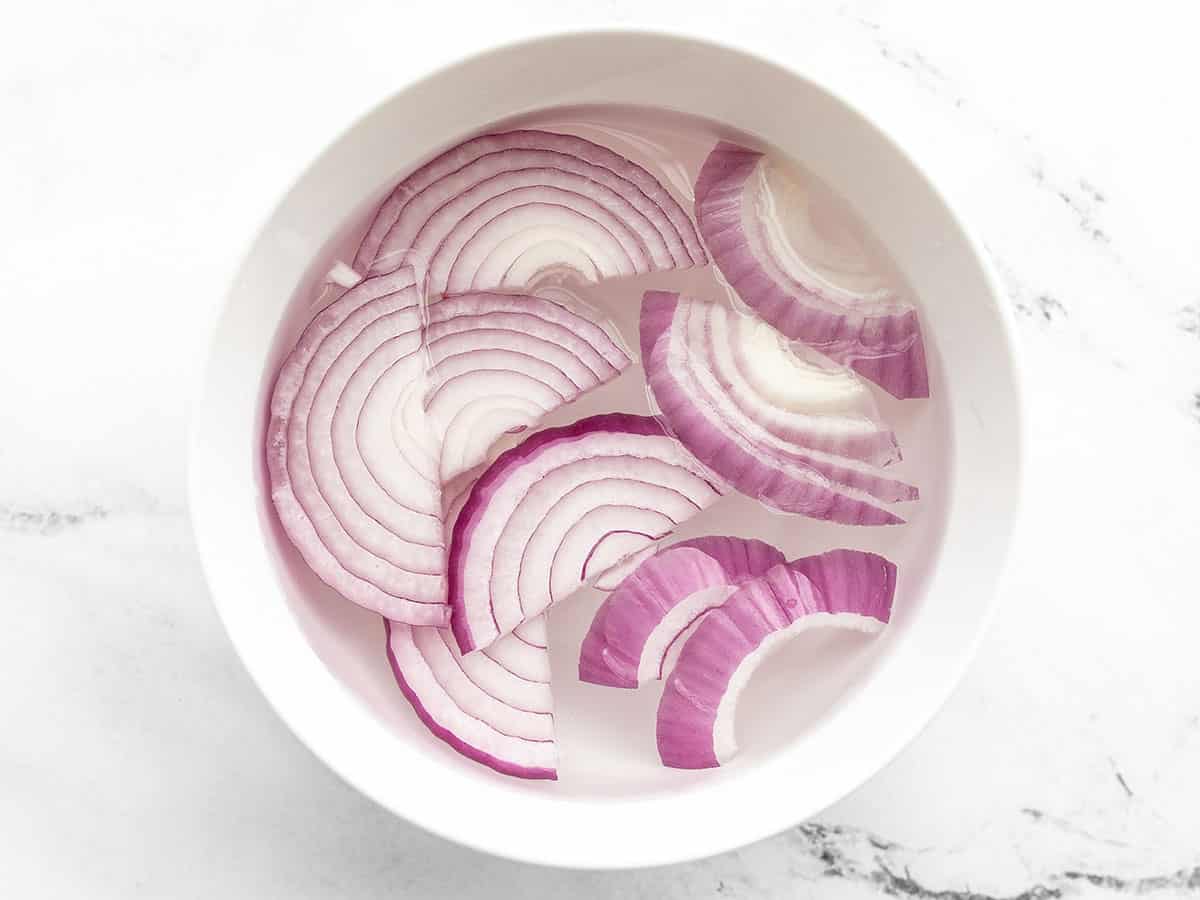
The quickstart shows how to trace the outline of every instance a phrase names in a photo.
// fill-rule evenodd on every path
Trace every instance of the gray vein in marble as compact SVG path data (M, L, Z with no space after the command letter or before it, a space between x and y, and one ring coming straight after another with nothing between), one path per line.
M1200 303L1187 304L1179 310L1179 327L1185 334L1189 334L1200 338Z
M1016 313L1024 318L1041 322L1048 327L1070 317L1066 306L1057 296L1044 290L1036 291L1018 274L1014 266L985 242L985 248L1000 279L1006 295ZM1184 334L1200 337L1200 303L1189 303L1178 310L1178 327ZM1189 400L1183 401L1192 419L1200 423L1200 389L1194 389ZM1119 369L1125 369L1125 363L1116 355L1109 357L1108 362ZM1098 198L1098 202L1103 202L1103 196L1088 184L1088 189ZM1129 789L1118 772L1117 779L1128 793ZM1123 267L1124 271L1135 284L1137 278Z
M1035 295L1032 300L1033 307L1024 310L1029 316L1039 312L1045 321L1052 322L1060 318L1065 318L1067 314L1065 307L1057 298L1050 294L1042 292Z
M967 886L960 888L933 888L915 877L902 858L915 852L858 829L807 822L787 834L787 840L822 866L818 877L842 879L871 887L888 896L915 898L919 900L1051 900L1079 896L1082 888L1100 888L1114 893L1144 895L1170 891L1176 893L1200 893L1200 864L1157 875L1126 877L1106 873L1067 869L1049 875L1016 893L1004 894L981 893ZM1021 811L1036 821L1056 821L1039 810L1027 809ZM1091 837L1077 830L1076 834Z
M1126 848L1131 847L1128 843L1097 835L1061 817L1050 814L1040 808L1021 808L1022 814L1033 822L1046 825L1064 833L1079 837L1092 842L1119 848Z
M1115 761L1110 756L1109 763L1113 770L1114 776L1127 798L1132 799L1134 794Z
M967 98L960 93L952 89L951 82L944 72L933 64L917 50L909 48L900 49L889 43L877 38L876 43L880 55L889 62L911 73L918 84L933 93L943 96L957 108L961 109L967 106Z
M57 509L24 507L0 505L0 532L23 534L50 535L91 522L108 518L112 511L104 506L88 504L72 509Z
M1105 193L1086 177L1076 177L1063 180L1050 177L1043 158L1023 148L1030 142L1026 134L1018 140L1005 128L974 108L965 95L956 88L951 78L928 58L915 48L900 46L883 37L880 24L855 15L852 20L870 30L879 54L885 61L908 72L918 86L960 110L972 109L976 118L988 133L1020 147L1020 155L1027 157L1024 164L1035 186L1056 196L1073 216L1085 238L1109 248L1113 240L1097 221L1107 200Z
M126 484L104 492L104 499L51 502L0 501L0 533L21 536L52 536L81 528L92 523L132 516L168 517L177 518L186 516L186 508L181 505L164 502L139 486Z
M965 107L968 103L967 98L955 89L946 73L915 48L899 45L883 36L884 32L881 24L864 16L851 14L848 18L871 32L877 52L884 60L910 73L918 85L932 93L947 99L957 108Z
M1065 185L1048 177L1044 166L1039 160L1029 164L1029 171L1034 183L1044 190L1054 193L1076 217L1079 227L1085 235L1098 242L1107 245L1112 244L1111 236L1098 225L1096 220L1108 198L1086 178L1076 178Z
M1116 876L1082 872L1068 870L1061 875L1063 879L1073 882L1082 882L1112 891L1137 895L1143 895L1163 891L1185 891L1193 893L1200 893L1200 865L1163 875L1134 878L1121 878Z
M918 85L930 92L948 100L955 107L960 109L968 106L968 99L960 92L954 89L952 82L945 72L917 49L906 46L900 46L884 38L881 24L860 15L850 15L851 19L872 32L876 49L881 58L891 64L907 71Z
M1014 268L990 247L985 247L999 275L1006 293L1016 312L1025 317L1037 318L1049 324L1067 318L1069 314L1065 305L1054 295L1045 291L1032 291L1017 274Z
M969 889L937 889L924 885L913 876L908 866L894 858L900 848L890 842L882 841L860 830L809 822L790 833L791 839L822 864L821 877L838 878L870 886L889 896L904 896L927 900L1001 900L998 896L979 893ZM1006 896L1005 900L1046 900L1063 896L1061 890L1038 884L1020 893Z

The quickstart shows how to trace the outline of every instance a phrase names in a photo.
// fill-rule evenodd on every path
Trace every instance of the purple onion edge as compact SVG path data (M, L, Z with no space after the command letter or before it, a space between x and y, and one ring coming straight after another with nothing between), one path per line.
M398 687L409 702L417 716L429 731L461 755L505 775L531 780L557 780L557 769L524 766L493 756L466 742L436 720L409 685L391 649L391 622L384 617L386 647L389 664Z

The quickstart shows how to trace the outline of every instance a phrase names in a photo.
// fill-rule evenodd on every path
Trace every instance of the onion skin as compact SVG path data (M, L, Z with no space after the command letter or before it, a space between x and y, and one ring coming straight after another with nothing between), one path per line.
M819 414L803 438L810 443L801 445L772 434L738 408L736 398L714 373L713 339L702 347L694 346L698 321L710 339L718 322L737 321L725 307L663 291L650 291L644 295L640 328L646 379L666 425L692 453L737 490L779 510L850 525L900 524L904 520L881 504L916 499L918 490L837 452L861 452L895 443L890 432L876 432L886 436L876 442L867 433L850 444L821 433ZM732 354L750 351L734 345Z
M574 136L531 129L482 135L445 151L402 181L380 207L355 256L354 269L377 275L408 264L419 268L429 297L466 290L523 289L546 268L572 269L584 281L705 264L708 257L688 215L666 189L644 168L604 147ZM554 239L528 235L538 225L559 229ZM563 239L573 248L556 253L548 246ZM587 257L603 243L606 263ZM540 240L536 264L525 257Z
M737 751L733 727L737 701L742 689L773 644L809 627L830 626L877 632L889 621L895 592L896 567L876 554L842 549L773 567L764 575L746 582L720 607L707 613L685 646L667 682L657 713L657 741L663 764L676 768L709 768L725 764Z
M556 754L553 740L526 740L498 733L492 725L466 713L432 676L415 640L419 631L427 634L434 630L384 620L387 654L396 683L423 724L436 736L462 755L503 774L526 779L558 779L553 761ZM486 734L492 746L489 751L482 743L454 730L465 719L471 721L475 729ZM531 717L546 717L552 730L553 715L547 703L547 709L525 713ZM549 666L547 657L545 670L547 697L549 692ZM521 643L515 635L503 639L510 642ZM451 653L456 653L451 641L445 644ZM510 752L506 755L499 750L506 747ZM538 619L542 631L545 623Z
M537 615L584 584L581 569L589 554L613 535L612 518L627 520L623 537L642 530L641 546L622 540L623 556L608 560L604 570L615 566L718 498L722 490L709 480L709 473L682 449L653 417L614 413L586 418L567 426L540 431L497 458L473 486L453 528L448 569L453 632L464 654L486 646L525 619ZM568 560L558 559L569 538L578 540ZM594 520L594 531L574 536L576 525ZM632 526L632 520L648 521L654 530ZM599 577L603 571L590 571L589 578ZM559 521L562 509L571 515ZM631 477L634 470L647 480Z
M929 385L924 346L916 310L910 306L900 307L894 297L887 310L873 311L869 302L858 306L842 303L842 313L823 308L838 302L815 284L782 283L770 273L756 250L743 217L742 202L747 183L764 158L763 154L722 140L713 150L701 169L695 187L695 213L701 235L715 263L733 289L752 310L788 337L803 342L850 368L900 399L929 397Z
M781 551L761 541L736 537L708 536L672 544L645 560L603 601L581 646L578 671L581 682L633 689L646 682L645 671L653 669L652 678L661 679L667 654L689 625L707 609L721 605L728 593L706 599L703 608L688 611L684 620L674 624L667 618L699 593L715 588L736 586L786 561ZM648 646L656 636L662 652ZM668 634L659 634L666 620L671 626Z

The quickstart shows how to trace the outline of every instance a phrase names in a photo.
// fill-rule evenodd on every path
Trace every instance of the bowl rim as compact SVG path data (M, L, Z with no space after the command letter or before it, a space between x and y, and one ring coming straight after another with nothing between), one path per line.
M678 29L603 26L541 30L520 38L492 44L406 79L390 93L342 125L341 130L292 178L254 228L211 318L205 344L207 348L194 391L188 442L187 488L189 514L202 571L217 613L242 665L275 712L302 744L345 782L383 808L439 837L484 853L518 862L577 869L634 869L685 862L732 850L780 833L846 797L888 765L925 730L960 685L997 613L1013 540L1021 517L1027 450L1025 395L1015 319L985 247L938 183L892 134L853 102L812 74L744 45ZM924 715L914 716L907 729L890 733L886 749L875 754L877 762L855 783L828 793L815 809L763 817L717 839L663 853L643 848L619 857L574 852L538 853L482 833L457 831L380 797L376 787L346 764L342 756L305 722L298 705L283 698L243 634L228 592L221 589L227 573L212 535L218 524L208 515L205 466L202 453L205 403L210 401L208 387L217 358L216 339L242 275L257 250L259 242L290 196L315 172L334 146L406 91L464 67L540 45L584 39L622 40L630 37L696 47L735 57L804 83L808 89L838 105L872 131L919 178L922 187L944 209L981 274L998 324L1002 346L1008 360L1015 428L1011 436L1015 490L1008 520L995 537L997 574L971 635L939 684L930 688ZM348 700L354 699L340 682Z

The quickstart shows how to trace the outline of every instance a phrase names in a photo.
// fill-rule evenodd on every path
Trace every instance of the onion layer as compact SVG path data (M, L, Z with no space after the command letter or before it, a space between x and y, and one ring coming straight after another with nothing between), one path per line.
M924 348L916 310L878 277L878 269L857 236L838 233L831 240L826 232L847 230L823 221L803 186L776 167L761 153L724 141L714 148L702 167L695 186L695 212L701 234L714 262L743 301L766 321L792 339L802 341L837 362L845 364L899 398L928 397L929 389Z
M409 264L426 273L425 286L429 296L503 288L523 291L543 273L568 271L585 281L705 264L707 257L690 219L670 193L645 169L613 152L582 138L542 131L526 130L480 136L450 149L406 178L381 206L354 259L357 271L378 274Z
M740 491L778 509L847 524L894 524L903 521L882 504L917 498L915 487L885 476L870 463L892 461L900 456L893 434L882 425L870 395L855 376L844 368L818 365L799 357L771 327L719 305L658 290L645 293L641 314L640 337L648 383L669 429L706 465Z
M346 598L399 621L425 625L445 625L449 619L445 601L445 558L433 436L422 425L419 299L410 269L363 282L349 290L313 318L279 371L273 393L267 439L267 459L273 501L286 532L314 573ZM402 445L393 440L392 419L395 414L413 423Z
M285 530L314 572L342 595L393 620L416 625L448 625L442 485L481 463L494 440L617 375L630 361L622 349L596 323L554 302L525 296L466 294L423 307L410 269L364 280L315 316L280 369L273 393L266 451L273 500Z
M556 779L556 751L548 653L546 648L544 616L526 622L520 633L506 636L484 652L462 657L448 629L414 626L386 621L388 657L398 685L428 729L458 752L501 773L530 779Z
M440 479L445 484L483 462L491 445L503 434L525 430L550 411L611 380L631 364L629 356L605 329L580 313L554 301L532 296L481 292L453 297L430 305L426 344L430 367L430 383L424 403L440 441Z
M889 621L895 589L896 566L875 554L852 550L835 550L821 555L771 567L764 575L746 582L719 607L707 613L685 646L667 681L657 714L657 739L660 756L665 765L678 768L707 768L727 763L737 752L734 725L737 702L750 677L770 651L787 638L809 628L829 625L876 633Z
M453 631L464 653L486 646L656 540L719 497L721 491L708 480L707 472L652 418L619 413L590 417L568 426L541 431L500 456L476 482L454 525L448 568Z
M780 551L761 541L735 537L709 536L672 544L640 564L600 606L582 643L579 662L579 678L584 682L633 689L647 682L663 678L684 642L685 635L710 608L719 607L739 584L786 560Z

